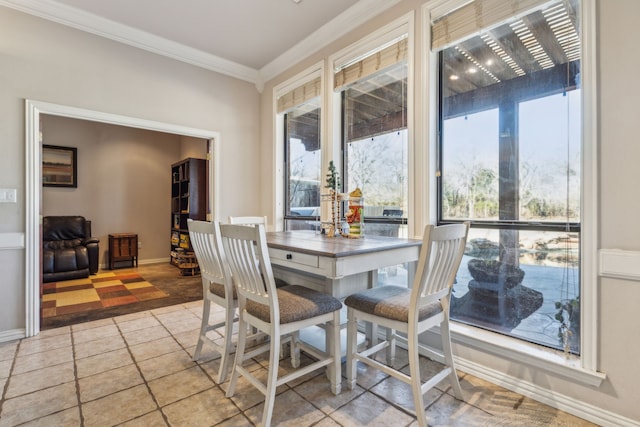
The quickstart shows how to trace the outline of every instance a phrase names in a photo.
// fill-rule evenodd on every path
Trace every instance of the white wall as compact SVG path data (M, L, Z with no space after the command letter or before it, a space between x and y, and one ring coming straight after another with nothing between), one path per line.
M640 180L640 145L636 141L640 132L640 121L637 117L640 84L635 77L635 70L640 69L640 58L636 54L640 40L637 23L640 18L640 0L597 0L598 15L599 129L600 208L599 213L598 248L640 251L640 227L634 222L640 209L640 197L635 196L635 187ZM640 319L637 315L640 298L640 282L600 277L597 304L599 316L598 370L608 376L598 388L569 380L547 371L459 344L455 344L455 353L495 374L511 379L543 392L538 394L555 406L571 408L573 412L595 415L602 413L610 425L640 425L640 362ZM262 169L266 180L275 177L273 161L273 88L323 59L329 69L328 57L388 23L412 11L415 17L415 132L417 141L425 141L420 100L427 89L421 86L422 34L421 16L424 0L406 0L376 18L266 83L261 102ZM429 205L418 198L431 197L426 190L420 190L416 200L418 221L428 219L430 214L419 207ZM273 191L262 195L263 210L275 211ZM427 188L426 175L417 176L416 189ZM416 153L416 174L429 168L420 163L421 155Z
M25 99L40 101L219 132L220 136L220 215L224 218L239 211L259 211L259 203L255 198L239 197L235 194L254 191L260 175L258 159L259 95L254 85L63 26L6 8L0 7L0 128L0 188L17 188L17 204L0 204L0 237L13 233L25 233ZM0 335L9 336L15 331L25 328L25 250L17 245L15 250L4 244L0 251L0 271L3 281L0 291Z

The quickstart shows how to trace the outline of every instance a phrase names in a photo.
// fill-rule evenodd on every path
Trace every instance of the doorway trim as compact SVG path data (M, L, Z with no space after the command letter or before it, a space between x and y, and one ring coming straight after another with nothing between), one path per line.
M206 139L212 141L208 152L209 162L209 191L210 211L214 219L219 218L219 176L219 154L220 136L219 132L187 127L174 124L159 122L68 106L26 99L25 104L25 235L25 333L27 337L37 335L40 331L40 264L41 186L41 145L40 114L45 114L92 121L115 125Z

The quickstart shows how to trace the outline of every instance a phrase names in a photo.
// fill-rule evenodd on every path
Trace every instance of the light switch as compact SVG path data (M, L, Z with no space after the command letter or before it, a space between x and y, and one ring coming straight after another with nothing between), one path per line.
M0 203L16 203L17 201L17 190L15 189L0 189Z

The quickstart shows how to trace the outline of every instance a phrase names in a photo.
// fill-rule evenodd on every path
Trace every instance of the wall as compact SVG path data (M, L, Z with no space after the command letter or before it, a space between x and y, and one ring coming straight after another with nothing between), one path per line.
M0 235L24 236L25 226L25 99L29 99L131 117L220 132L220 214L223 218L241 211L258 211L260 207L257 199L235 196L240 192L253 191L260 175L258 159L259 95L254 85L76 30L0 6L0 79L2 86L0 93L0 142L2 149L0 160L0 188L17 188L16 204L0 204ZM25 327L25 249L11 242L0 249L0 265L3 281L0 291L0 338L17 336Z
M636 119L640 85L633 77L633 71L640 67L640 58L634 54L640 41L637 22L640 17L640 3L636 0L600 0L596 2L598 14L598 53L599 91L598 118L599 130L598 141L600 154L598 160L600 201L599 206L598 249L623 249L629 251L640 251L640 228L633 222L640 209L640 199L629 192L640 179L637 161L640 157L640 145L635 141L640 133L640 121ZM640 425L640 389L637 384L640 377L640 342L637 338L640 322L636 314L640 295L640 283L636 281L598 277L599 288L596 311L599 315L598 370L608 375L600 387L592 387L566 379L550 372L457 343L454 350L457 355L481 367L495 376L495 382L506 379L505 383L535 390L538 397L557 407L570 410L578 415L605 420L607 425ZM424 0L406 0L378 17L307 58L265 84L261 102L262 169L265 177L274 176L274 148L268 144L273 140L273 88L319 61L324 61L328 69L328 57L388 23L412 11L415 15L415 32L414 69L415 81L414 126L417 152L413 159L416 169L416 209L412 216L418 223L415 229L421 229L419 222L429 220L428 199L434 196L428 193L428 157L420 152L428 138L423 133L421 101L425 89L422 85L421 13ZM272 192L262 196L263 209L274 211L273 181L269 184Z
M69 118L46 115L41 115L41 124L43 144L76 147L78 159L78 188L46 187L42 189L42 215L82 215L92 221L92 235L100 240L100 262L103 266L108 264L108 233L135 232L142 244L139 253L139 263L168 261L168 232L170 225L170 170L172 164L186 157L204 158L206 154L206 142L200 139Z

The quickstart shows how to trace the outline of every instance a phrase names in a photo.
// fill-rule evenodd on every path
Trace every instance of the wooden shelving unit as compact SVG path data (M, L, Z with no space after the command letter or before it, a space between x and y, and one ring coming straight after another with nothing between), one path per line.
M171 192L171 224L170 247L171 254L170 262L183 270L184 259L189 259L193 252L189 239L187 219L206 220L207 198L206 159L188 158L172 165L171 170L172 177ZM193 266L190 265L190 269L193 273Z

